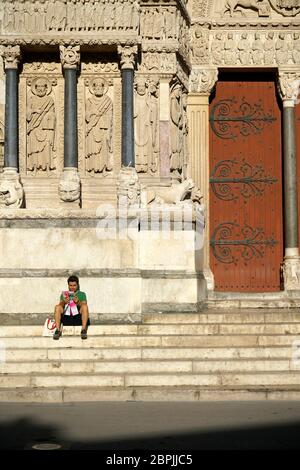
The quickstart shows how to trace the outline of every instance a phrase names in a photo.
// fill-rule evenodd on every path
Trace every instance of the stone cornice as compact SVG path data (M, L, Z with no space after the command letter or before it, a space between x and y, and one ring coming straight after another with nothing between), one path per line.
M29 35L19 36L21 35L0 36L0 45L9 46L17 45L22 46L31 45L35 46L56 45L72 46L81 45L94 46L101 45L125 45L132 46L136 44L140 44L142 41L141 37L137 35L133 37L132 35L120 35L116 36L112 34L108 35L104 35L82 36L78 34L75 40L74 37L70 38L66 35L56 36L50 35L37 38L37 36Z

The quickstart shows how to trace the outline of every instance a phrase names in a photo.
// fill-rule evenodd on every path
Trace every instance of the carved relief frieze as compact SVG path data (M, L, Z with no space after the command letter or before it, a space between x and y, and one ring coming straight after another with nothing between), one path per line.
M192 17L204 17L208 16L209 12L209 9L211 2L212 4L211 0L192 0L193 5L192 6Z
M177 10L175 6L166 7L160 6L143 8L141 12L140 29L140 33L143 39L154 40L177 40L178 36L178 23L179 15Z
M101 31L102 32L137 32L139 25L139 2L136 0L74 0L70 1L64 0L42 0L38 2L31 0L19 0L12 2L8 0L1 0L4 5L0 34L35 34L69 32L77 32L84 33Z
M57 169L57 165L56 161L57 155L57 116L58 112L55 102L55 95L52 89L58 84L55 78L51 79L45 76L38 76L36 77L27 79L27 94L26 117L26 173L34 175L41 174L49 176Z
M190 48L191 52L191 60L193 64L197 65L208 64L209 62L209 31L201 28L200 25L196 25L192 27L191 34L191 44Z
M159 138L159 80L155 75L147 76L139 74L135 77L134 92L134 124L135 146L135 157L136 161L135 166L137 172L153 175L157 174L158 170Z
M108 90L113 84L113 82L101 76L85 79L86 92L85 105L85 168L87 173L93 175L102 173L104 176L113 170L113 101Z
M214 1L213 16L218 17L230 18L234 19L243 18L286 18L288 17L293 18L300 14L300 4L298 0L220 0L215 2Z
M171 52L147 52L142 52L141 62L138 66L138 71L142 73L146 73L155 74L159 73L174 74L176 71L176 54Z
M247 31L213 32L210 41L210 52L209 54L211 65L226 66L257 66L261 65L265 66L272 65L276 66L287 65L300 65L300 34L297 32L277 32L260 30L258 31Z

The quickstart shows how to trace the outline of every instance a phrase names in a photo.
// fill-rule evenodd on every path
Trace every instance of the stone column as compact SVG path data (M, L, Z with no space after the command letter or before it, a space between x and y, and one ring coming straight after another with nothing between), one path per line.
M0 183L0 207L12 208L21 207L23 202L23 189L20 180L18 154L19 134L18 111L18 65L21 57L20 50L20 46L8 46L2 48L2 55L4 62L4 66L6 79L5 114L5 122L4 161L4 168Z
M80 46L60 46L60 51L61 61L64 72L65 83L64 104L64 168L59 185L59 193L61 201L71 203L76 207L80 206L80 180L78 172L78 137L77 114L77 71L80 61Z
M120 59L122 82L122 162L117 189L119 205L131 206L139 204L140 200L140 188L138 176L135 167L134 129L133 106L134 92L133 94L135 60L137 52L137 46L119 46L118 51Z
M214 289L214 282L213 275L210 268L210 262L209 255L210 251L209 238L209 96L214 87L218 77L218 70L215 68L193 68L190 78L190 88L188 98L188 107L187 105L189 128L189 152L190 156L188 168L188 176L194 180L196 187L200 188L203 196L205 211L205 221L203 258L201 261L203 264L203 272L207 283L207 287L210 291Z
M283 156L284 178L284 207L285 253L283 267L283 272L284 286L285 290L300 290L300 264L299 247L298 224L298 207L297 184L296 138L295 131L295 105L299 91L300 77L300 71L287 71L279 70L279 84L280 92L283 103Z

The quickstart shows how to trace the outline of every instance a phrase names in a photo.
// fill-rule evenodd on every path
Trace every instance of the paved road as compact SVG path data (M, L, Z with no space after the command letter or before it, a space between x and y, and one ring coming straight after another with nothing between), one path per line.
M69 450L97 449L112 450L172 450L183 451L201 449L300 449L300 402L271 402L161 402L110 402L63 404L22 404L0 403L0 449L15 450L31 449L34 444L56 443Z

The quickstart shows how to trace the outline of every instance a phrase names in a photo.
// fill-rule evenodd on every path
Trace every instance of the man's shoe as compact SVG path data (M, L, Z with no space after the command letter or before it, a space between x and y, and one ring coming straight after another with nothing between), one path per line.
M56 340L58 340L60 338L61 334L62 334L60 330L56 329L53 335L53 339Z
M82 340L87 339L87 331L86 329L82 329L81 332L81 338Z

